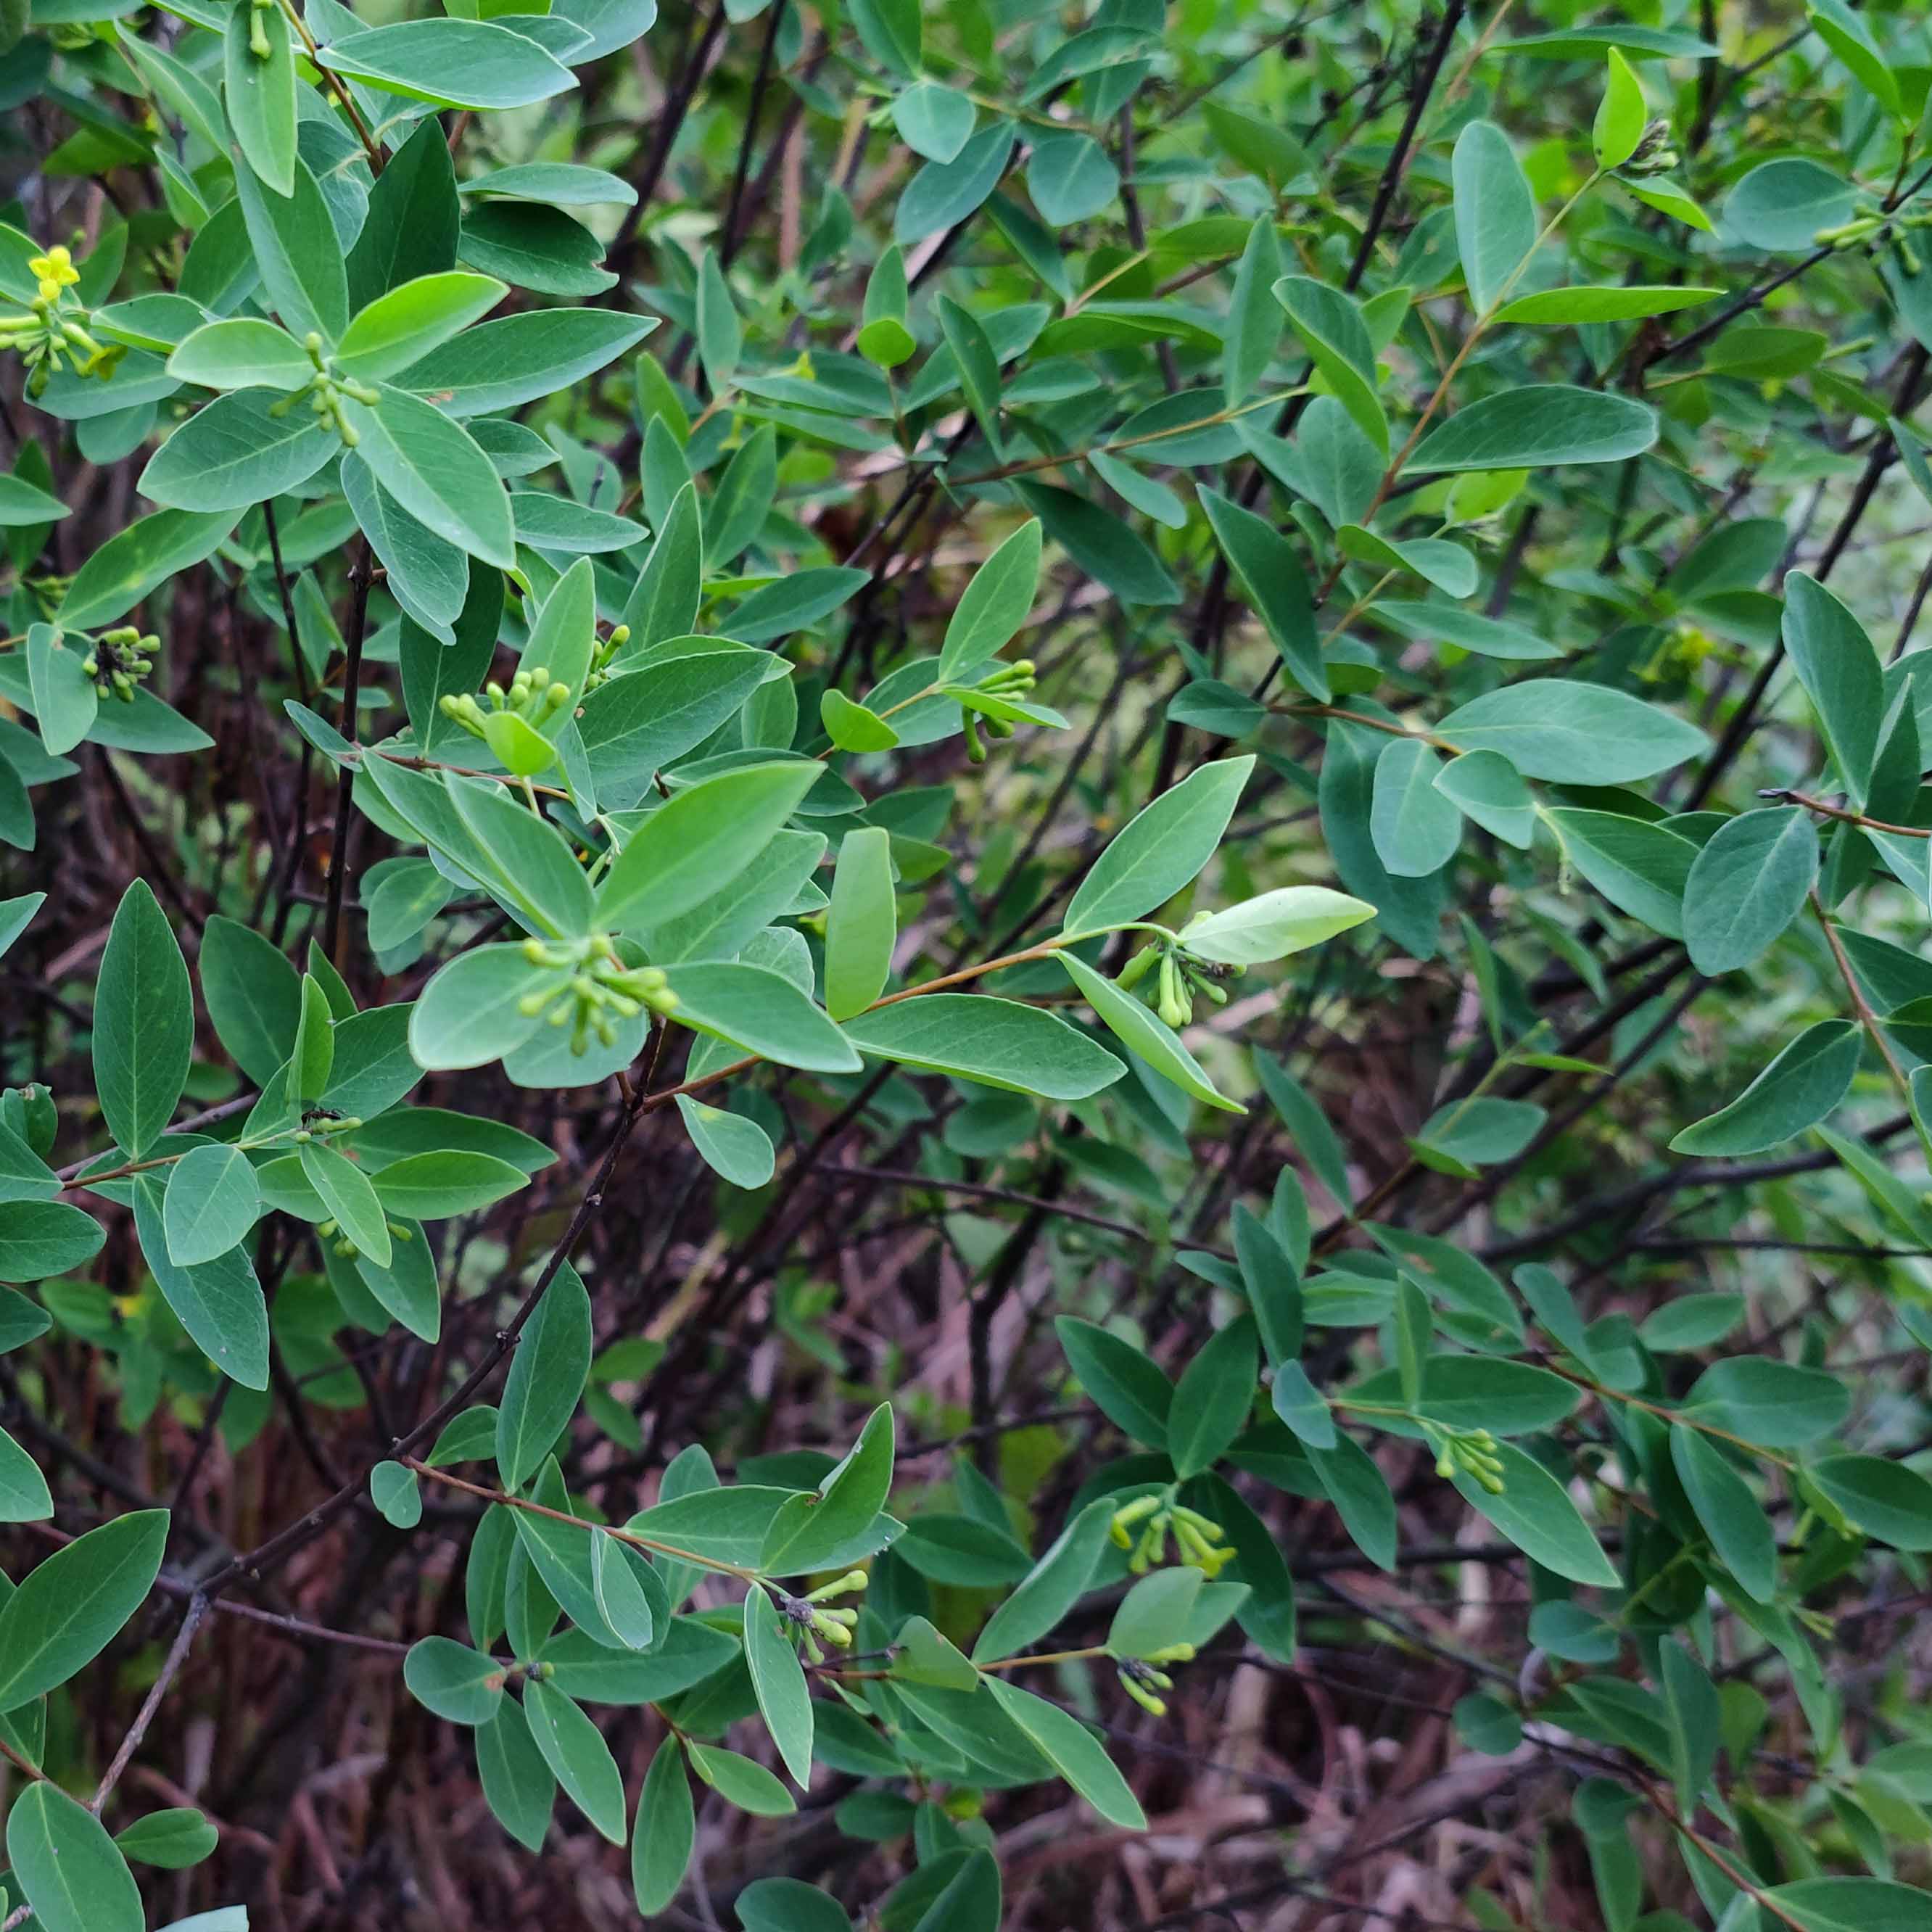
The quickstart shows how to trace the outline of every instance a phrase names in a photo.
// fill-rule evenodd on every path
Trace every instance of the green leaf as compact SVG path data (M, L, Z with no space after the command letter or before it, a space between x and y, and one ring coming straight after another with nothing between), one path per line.
M1028 1571L1028 1553L1005 1528L962 1513L926 1511L914 1516L893 1547L894 1556L933 1582L973 1588L1016 1581Z
M1877 45L1867 24L1841 0L1808 0L1808 16L1811 28L1852 72L1863 88L1895 118L1906 118L1898 78L1889 59Z
M1443 768L1441 759L1427 743L1419 739L1400 737L1390 740L1377 759L1370 821L1370 834L1384 866L1396 877L1424 877L1438 871L1454 857L1462 839L1462 815L1455 805L1436 783Z
M656 325L653 319L628 316L604 308L566 308L529 310L473 326L426 356L402 374L400 386L428 398L452 416L460 417L499 412L574 386L634 346Z
M621 1846L626 1840L626 1806L622 1777L609 1748L593 1722L577 1704L547 1682L526 1679L524 1688L524 1714L532 1738L559 1784L603 1838Z
M905 998L846 1020L844 1036L859 1050L909 1065L962 1077L982 1084L1056 1100L1081 1100L1114 1084L1125 1071L1121 1061L1057 1016L1024 1004L986 995L939 993Z
M297 78L294 52L286 22L280 12L258 9L250 0L236 0L224 29L224 85L228 120L248 168L273 193L286 198L295 194L297 160ZM266 46L266 58L254 50L257 37Z
M781 1064L824 1072L856 1072L862 1063L847 1037L796 985L776 971L741 962L676 964L664 969L669 990L678 1000L674 1020Z
M479 1778L491 1813L518 1840L532 1852L542 1850L549 1825L557 1784L546 1759L536 1744L522 1707L512 1699L502 1699L494 1718L478 1729L476 1746Z
M782 1878L758 1880L740 1891L733 1904L745 1932L851 1932L852 1922L842 1906L825 1892L800 1880Z
M1758 1897L1765 1910L1757 1916L1760 1925L1797 1925L1804 1932L1916 1932L1924 1918L1924 1893L1918 1887L1857 1875L1814 1878L1767 1888Z
M320 982L310 974L302 978L301 1014L286 1077L290 1098L306 1102L319 1100L327 1088L334 1057L334 1022L328 995Z
M866 827L848 833L841 846L826 926L824 980L826 1010L834 1020L844 1020L863 1011L878 998L888 982L897 926L889 833L882 827Z
M1104 1025L1132 1052L1164 1078L1212 1107L1232 1112L1245 1112L1240 1105L1220 1093L1174 1031L1138 1000L1068 951L1054 956Z
M371 185L367 213L347 258L346 271L352 310L361 310L386 291L416 276L446 272L454 268L460 225L460 204L449 149L436 117L430 115L395 148Z
M813 1731L812 1708L803 1670L776 1605L764 1588L754 1586L744 1600L745 1658L758 1708L788 1773L802 1788L810 1782Z
M434 1714L457 1724L474 1727L490 1723L503 1705L504 1669L495 1659L444 1637L432 1636L412 1645L404 1660L404 1678L412 1694Z
M254 1166L238 1148L207 1144L194 1148L172 1166L166 1177L163 1225L170 1257L183 1268L215 1259L244 1240L260 1215L262 1206Z
M546 1289L513 1354L497 1418L496 1455L504 1487L515 1491L535 1472L573 1415L589 1376L592 1351L592 1318L589 1298L575 1270L566 1264Z
M1517 297L1508 302L1497 314L1496 322L1533 325L1581 325L1618 322L1673 313L1700 307L1718 298L1724 292L1716 288L1636 285L1616 286L1558 288Z
M1334 1128L1322 1108L1280 1061L1258 1050L1252 1054L1252 1063L1262 1087L1303 1158L1337 1204L1346 1209L1354 1197L1348 1176L1346 1157Z
M1038 133L1034 140L1028 164L1027 179L1029 194L1042 218L1056 230L1085 220L1112 204L1120 188L1120 174L1113 160L1090 135L1071 130L1064 134Z
M345 1237L379 1268L388 1268L392 1247L383 1207L368 1177L353 1163L323 1141L310 1140L298 1148L302 1170Z
M168 1512L157 1509L127 1513L77 1538L39 1564L0 1607L0 1713L16 1710L76 1676L112 1640L145 1600L159 1572L167 1533Z
M1827 1457L1809 1467L1806 1478L1843 1513L1856 1528L1895 1549L1918 1552L1932 1549L1932 1481L1899 1462L1871 1455L1844 1454Z
M1702 848L1690 870L1684 896L1684 936L1696 970L1713 976L1750 964L1762 953L1798 914L1816 876L1819 860L1818 838L1809 815L1796 806L1760 808L1727 820Z
M380 1202L389 1214L422 1220L442 1219L479 1210L524 1186L529 1178L520 1167L484 1154L440 1149L410 1156L386 1166L371 1182Z
M1151 1448L1165 1451L1174 1389L1165 1373L1142 1352L1106 1330L1070 1316L1057 1318L1054 1329L1077 1378L1103 1414L1124 1432Z
M1449 596L1460 598L1473 595L1479 581L1479 569L1473 555L1461 544L1434 537L1396 541L1352 524L1344 524L1336 533L1337 548L1344 556L1382 572L1404 572L1418 576Z
M1017 137L1012 122L1000 118L970 138L951 162L929 161L914 176L898 200L893 226L894 238L902 244L910 244L964 220L984 204L1004 175Z
M635 205L637 190L620 178L600 169L565 163L537 162L490 170L458 184L460 194L506 196L556 206Z
M1612 813L1561 807L1550 812L1547 818L1569 864L1612 904L1669 937L1682 938L1684 896L1700 850L1691 841L1649 821Z
M694 1145L707 1166L734 1186L750 1190L763 1186L772 1179L776 1167L776 1153L770 1136L756 1121L680 1094L675 1104Z
M1679 187L1666 178L1658 176L1640 182L1619 177L1619 184L1636 200L1702 232L1713 232L1713 224L1697 203Z
M1084 496L1022 478L1012 485L1022 504L1042 520L1047 537L1062 547L1078 567L1107 588L1124 604L1162 608L1180 602L1181 590L1160 558L1120 518Z
M1544 1568L1576 1583L1615 1587L1619 1578L1565 1489L1541 1464L1507 1442L1498 1442L1492 1452L1502 1464L1502 1490L1492 1494L1459 1466L1454 1480L1465 1500L1491 1522L1508 1540Z
M26 638L26 658L34 712L45 750L57 756L71 750L87 736L96 722L99 700L93 679L84 670L84 649L66 644L54 627L38 623L29 627Z
M1004 454L1000 425L1001 390L998 358L984 326L974 314L942 295L935 308L947 345L952 351L959 380L974 417L997 460Z
M94 1815L49 1781L31 1782L15 1800L7 1821L6 1845L14 1876L43 1932L142 1932L146 1922L138 1888L122 1853Z
M1610 463L1640 455L1656 443L1658 419L1651 407L1628 398L1563 385L1525 385L1472 401L1425 435L1404 465L1405 474L1550 467L1568 464Z
M698 344L700 362L714 394L729 388L742 351L742 331L731 293L714 250L706 249L700 260L696 305Z
M1290 275L1275 283L1273 291L1326 386L1364 433L1380 458L1386 462L1390 447L1388 424L1378 396L1375 348L1359 310L1346 294L1305 276Z
M418 277L384 292L355 315L344 332L334 357L338 366L351 377L371 383L396 375L487 314L506 292L504 284L490 277L460 272L446 272Z
M220 396L177 429L149 460L137 485L143 495L178 510L208 513L238 511L294 490L337 454L340 446L307 410L290 410L278 417L270 413L277 400L272 394L250 388Z
M640 652L667 639L686 635L695 625L700 606L704 566L704 544L700 509L694 484L686 484L675 494L635 585L625 604L622 620L632 633L627 650Z
M1604 92L1592 126L1592 149L1598 168L1608 170L1622 166L1636 151L1647 122L1648 110L1640 83L1624 54L1613 47L1607 51Z
M1706 1370L1684 1399L1684 1413L1755 1443L1773 1448L1799 1446L1828 1434L1843 1420L1850 1406L1850 1391L1838 1378L1826 1372L1764 1357L1744 1356L1720 1360Z
M386 1460L373 1466L369 1479L371 1498L377 1510L392 1526L406 1530L416 1527L422 1516L422 1503L416 1473L399 1462Z
M1724 226L1751 248L1774 252L1798 253L1810 250L1817 230L1840 225L1851 214L1856 200L1856 188L1841 172L1810 158L1793 155L1766 161L1748 172L1730 194L1724 210Z
M350 319L344 252L326 199L309 165L298 155L292 159L292 193L266 187L248 170L238 171L235 179L250 245L268 304L291 334L299 339L316 331L331 345L339 338Z
M1230 301L1222 366L1224 389L1228 406L1236 408L1255 392L1279 345L1285 320L1280 305L1273 299L1273 286L1281 277L1281 251L1272 210L1256 218L1242 252Z
M4 1430L0 1430L0 1523L47 1521L54 1514L52 1500L44 1477L30 1454Z
M892 110L894 127L908 146L928 160L944 164L955 160L974 132L976 116L973 102L963 93L929 81L922 81L900 92L894 98Z
M992 1616L976 1642L971 1654L975 1663L993 1662L1024 1650L1055 1627L1088 1589L1104 1550L1115 1504L1109 1496L1092 1502L1072 1520ZM1164 1422L1149 1412L1147 1420L1158 1440L1164 1437ZM1172 1393L1162 1376L1160 1416L1163 1418ZM1067 1344L1063 1323L1061 1340Z
M116 1834L115 1843L128 1859L164 1870L188 1869L212 1856L219 1844L219 1835L214 1825L199 1810L183 1806L150 1813ZM236 1932L246 1932L239 1925Z
M336 38L317 56L320 63L334 73L352 76L377 88L449 108L479 110L527 106L567 90L574 85L571 72L533 40L488 20L428 18L370 28Z
M901 741L895 728L868 708L848 699L835 689L827 688L820 697L820 717L828 736L838 749L856 753L879 752L895 748Z
M694 1844L695 1815L680 1742L674 1733L666 1736L653 1754L640 1793L632 1848L632 1874L635 1901L640 1912L647 1917L664 1911L680 1889Z
M1793 570L1784 579L1786 602L1782 637L1795 673L1811 704L1826 748L1855 804L1863 806L1872 772L1886 706L1882 676L1876 652L1862 626L1843 602L1806 572Z
M1204 486L1199 491L1200 500L1235 583L1262 620L1286 668L1303 689L1319 702L1327 702L1332 694L1314 618L1312 592L1294 547L1264 520Z
M1700 754L1708 742L1702 732L1673 714L1612 688L1574 680L1548 678L1524 680L1479 697L1441 719L1437 732L1466 752L1488 748L1502 753L1523 776L1576 785L1615 785L1654 776Z
M1528 1145L1546 1119L1546 1110L1534 1103L1482 1096L1446 1104L1423 1126L1414 1139L1417 1148L1445 1158L1455 1168L1470 1169L1514 1159Z
M734 638L745 644L761 644L814 626L844 603L870 580L866 572L844 567L823 567L804 569L768 585L745 598L732 612L727 626Z
M796 1810L796 1802L771 1773L754 1761L727 1750L686 1739L686 1748L693 1772L730 1804L756 1816L788 1816Z
M772 1574L796 1574L801 1570L835 1567L848 1547L873 1535L891 1487L894 1466L894 1425L890 1404L881 1404L874 1410L850 1451L824 1479L817 1493L794 1496L776 1513L758 1557L759 1567Z
M998 1703L1078 1794L1108 1822L1132 1830L1145 1829L1146 1819L1131 1791L1094 1735L1072 1715L1000 1677L988 1678L988 1686Z
M1223 1454L1246 1422L1255 1390L1256 1370L1254 1324L1244 1316L1217 1331L1190 1363L1175 1390L1167 1418L1167 1444L1178 1478L1184 1480L1212 1466Z
M1472 307L1481 316L1493 309L1514 282L1537 244L1539 223L1534 199L1506 135L1492 122L1475 119L1465 126L1456 140L1452 160L1453 202L1458 247Z
M1106 1648L1114 1658L1145 1659L1157 1652L1186 1640L1194 1610L1204 1577L1199 1570L1184 1564L1141 1578L1129 1590L1118 1607L1108 1631Z
M136 1228L143 1255L161 1294L194 1341L222 1371L248 1388L268 1387L268 1327L263 1294L248 1254L238 1245L205 1263L178 1266L169 1254L165 1231L165 1191L160 1174L152 1170L134 1177L134 1198Z
M166 509L129 523L92 554L75 574L59 608L61 625L73 628L96 628L120 617L158 584L208 556L232 529L236 519L231 512L196 514Z
M136 879L124 892L111 926L96 989L92 1059L101 1108L116 1142L129 1159L139 1160L164 1132L186 1084L193 1048L192 997L188 973L170 924L145 880Z
M1101 854L1069 903L1062 929L1070 934L1103 931L1138 919L1162 906L1195 878L1216 850L1256 760L1250 755L1205 764L1148 805L1121 831Z
M410 390L382 383L374 407L345 398L343 412L358 435L356 452L398 505L434 533L482 560L506 569L515 566L515 532L508 496L488 456L456 419Z
M1214 913L1197 914L1181 930L1180 938L1186 949L1196 957L1244 968L1292 956L1373 918L1375 910L1364 902L1322 886L1281 887Z
M632 835L597 890L596 916L610 926L658 925L693 908L746 869L776 836L820 776L815 764L798 761L745 766L709 778L674 795Z
M212 321L195 329L174 349L168 358L168 371L184 382L224 391L255 387L289 392L304 388L316 375L315 365L303 347L282 328L256 317L236 317Z
M1037 585L1042 546L1042 524L1032 518L1004 540L980 567L962 594L948 622L934 682L943 683L956 680L996 654L1023 627L1030 613Z
M520 943L483 946L452 959L433 976L412 1010L409 1029L410 1051L422 1067L434 1070L484 1066L513 1051L543 1028L544 1012L567 985L565 974L530 963ZM535 1004L536 1011L525 1011L526 1000Z
M1502 754L1489 749L1466 753L1448 760L1434 774L1433 784L1460 811L1482 829L1520 850L1528 850L1534 836L1536 813L1533 799L1520 772Z
M1747 1594L1759 1602L1770 1602L1775 1596L1778 1583L1778 1555L1774 1534L1763 1505L1720 1448L1701 1432L1682 1424L1672 1424L1670 1443L1673 1464L1694 1511L1720 1560Z

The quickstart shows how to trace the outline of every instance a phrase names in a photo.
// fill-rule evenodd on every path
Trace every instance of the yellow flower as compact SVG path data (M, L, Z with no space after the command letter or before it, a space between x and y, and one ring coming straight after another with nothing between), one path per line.
M28 261L28 270L37 277L40 298L48 301L57 300L62 291L80 280L78 272L74 266L69 250L63 246L56 246Z

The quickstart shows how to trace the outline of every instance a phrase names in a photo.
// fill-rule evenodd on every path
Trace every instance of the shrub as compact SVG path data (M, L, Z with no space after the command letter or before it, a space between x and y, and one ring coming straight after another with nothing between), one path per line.
M0 227L4 1052L0 1111L0 1703L8 1932L293 1927L736 1922L750 1932L1377 1921L1808 1932L1927 1926L1932 1754L1912 1631L1932 1540L1927 1401L1932 682L1919 642L1928 442L1930 31L1914 9L1485 9L1012 5L571 0L364 21L336 0L7 0L0 26L14 202Z

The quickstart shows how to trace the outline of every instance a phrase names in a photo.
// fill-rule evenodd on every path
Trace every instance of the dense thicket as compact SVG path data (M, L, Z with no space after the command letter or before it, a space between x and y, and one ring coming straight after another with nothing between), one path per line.
M1932 1014L1930 436L1932 28L1910 5L1229 0L448 0L447 12L310 0L0 0L0 1925L46 1932L740 1925L747 1932L1378 1925L1618 1932L1913 1932L1932 1925L1925 1553L1932 1551Z

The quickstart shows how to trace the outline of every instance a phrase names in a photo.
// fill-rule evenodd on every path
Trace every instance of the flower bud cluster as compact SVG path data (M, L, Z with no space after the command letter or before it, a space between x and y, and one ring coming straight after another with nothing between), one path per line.
M470 694L445 694L440 703L444 715L485 742L507 770L523 778L532 778L555 761L555 747L544 734L544 727L572 703L570 686L554 679L546 667L539 666L529 670L519 670L507 688L494 680L484 688L489 709Z
M135 626L126 626L99 633L81 665L84 674L94 682L98 696L132 702L136 686L149 676L160 642L158 634L142 634Z
M1449 1431L1436 1425L1424 1424L1430 1442L1437 1451L1436 1473L1442 1480L1450 1480L1461 1470L1490 1495L1500 1495L1505 1488L1502 1460L1495 1453L1496 1442L1489 1430L1480 1429L1465 1432Z
M1816 230L1812 238L1814 246L1841 252L1868 244L1875 256L1888 244L1903 274L1915 278L1923 271L1924 263L1906 231L1932 225L1932 206L1887 211L1875 201L1866 198L1858 203L1852 214L1845 221ZM1848 354L1864 344L1849 344L1834 355Z
M586 1050L592 1034L605 1047L615 1044L617 1022L633 1018L646 1010L668 1017L680 1004L662 969L654 967L625 968L610 934L597 934L574 940L548 940L533 937L524 943L524 955L530 964L566 976L561 985L550 985L524 995L518 1009L527 1018L543 1016L550 1025L572 1027L572 1051L580 1054Z
M28 369L27 393L36 399L44 393L52 376L70 361L76 374L109 380L125 352L122 344L101 345L89 332L89 312L68 293L80 279L67 248L56 245L27 264L37 280L37 296L22 313L0 313L0 349L18 351Z
M319 332L310 331L303 343L315 370L304 386L282 397L269 407L268 415L278 419L287 414L304 395L310 398L310 406L320 424L333 430L346 448L354 448L359 442L359 433L345 416L341 403L344 397L371 408L380 401L380 392L369 385L340 374L326 357L324 341Z
M1121 1507L1112 1518L1109 1534L1118 1546L1131 1550L1129 1567L1136 1574L1143 1574L1162 1558L1170 1531L1173 1536L1182 1562L1202 1570L1210 1580L1234 1558L1235 1552L1226 1544L1223 1528L1198 1513L1174 1502L1170 1492L1142 1496Z
M331 1218L316 1225L318 1238L332 1242L334 1253L344 1259L353 1259L360 1252L356 1243L343 1232L338 1222ZM394 1220L386 1220L385 1225L392 1241L407 1242L414 1238L411 1229Z
M605 638L595 646L590 666L585 679L584 688L586 693L600 686L611 674L614 661L628 641L632 634L628 625L620 622L614 626Z
M1196 998L1204 996L1215 1006L1225 1006L1229 996L1224 980L1242 976L1245 968L1197 958L1167 938L1152 940L1130 958L1116 982L1123 990L1132 991L1152 971L1158 971L1150 1004L1162 1022L1176 1030L1192 1022Z
M832 1598L864 1592L869 1581L868 1572L855 1569L801 1597L778 1592L777 1602L782 1616L791 1624L810 1661L815 1664L824 1662L824 1644L840 1650L850 1648L858 1617L856 1608L828 1609L823 1606Z
M1144 1659L1129 1659L1120 1661L1117 1674L1124 1688L1133 1700L1155 1717L1166 1716L1168 1707L1164 1700L1156 1694L1156 1690L1171 1690L1174 1688L1173 1678L1160 1666L1166 1664L1191 1661L1196 1654L1194 1645L1184 1642L1168 1646Z
M997 667L975 685L964 688L972 694L962 697L962 719L969 758L976 764L985 762L988 750L980 734L982 717L986 733L998 740L1012 736L1017 714L1009 715L1000 700L1023 699L1032 691L1036 681L1036 667L1031 659L1022 659ZM974 696L992 700L990 704L973 703Z
M1652 176L1671 171L1678 166L1681 158L1675 146L1671 126L1667 120L1657 118L1647 124L1634 151L1618 171L1634 176Z

